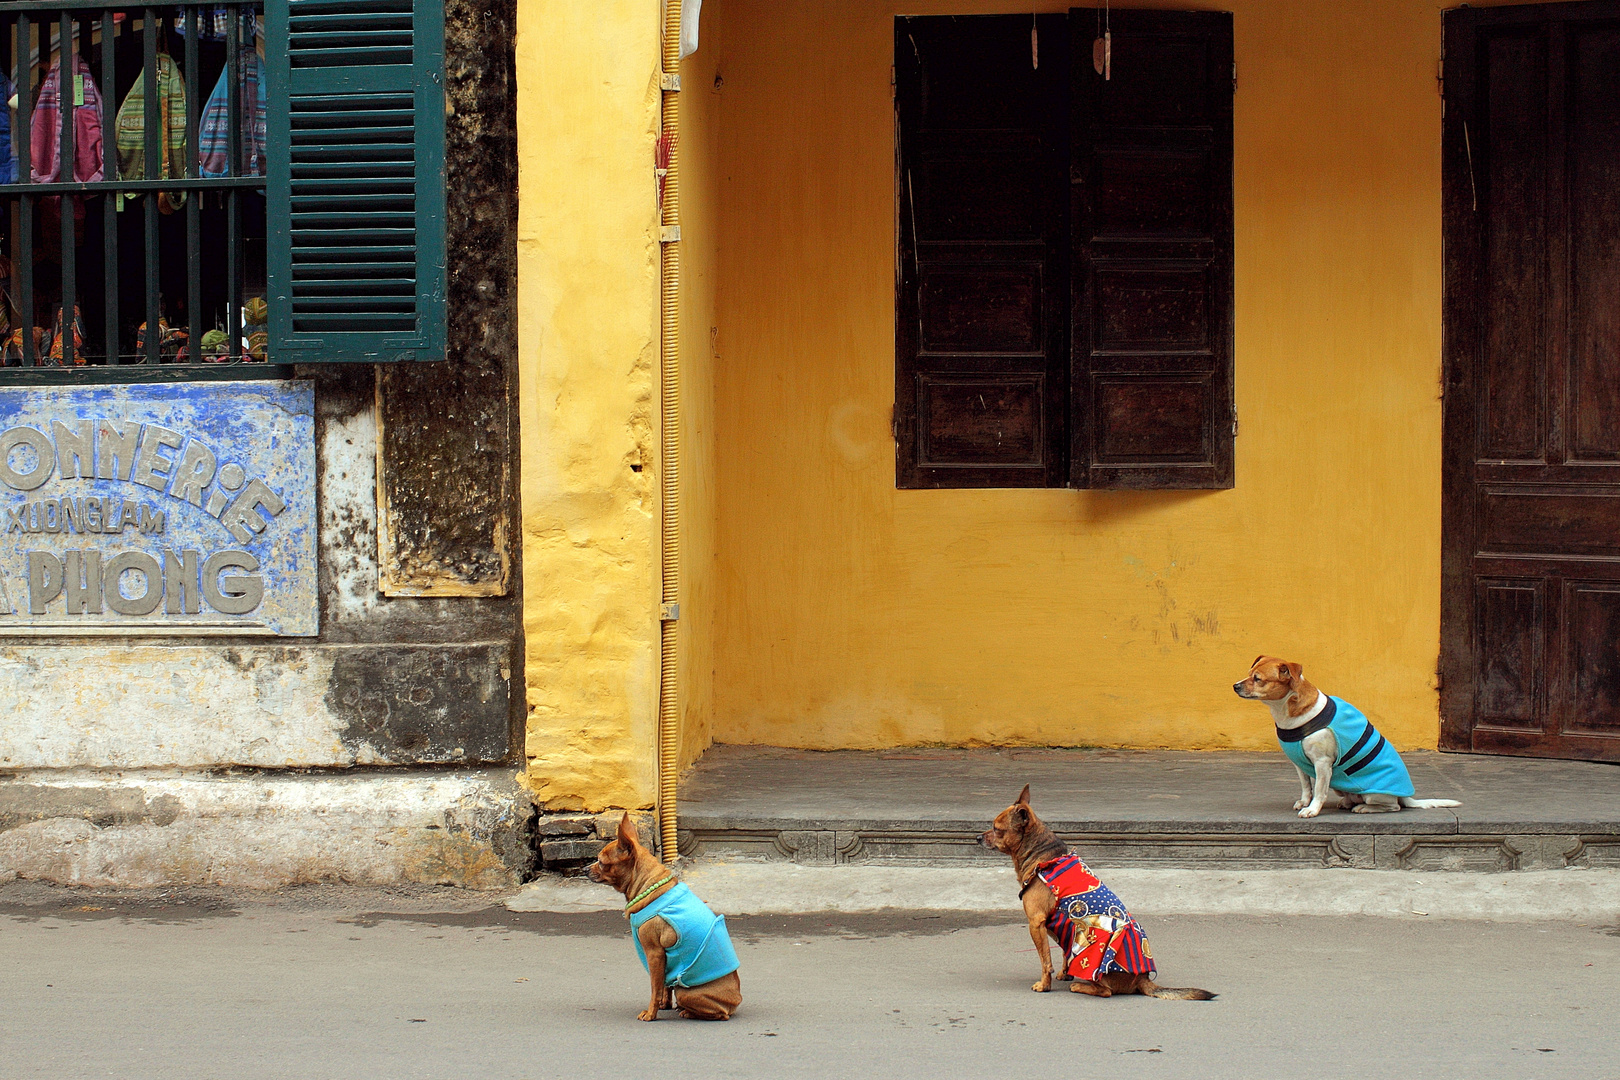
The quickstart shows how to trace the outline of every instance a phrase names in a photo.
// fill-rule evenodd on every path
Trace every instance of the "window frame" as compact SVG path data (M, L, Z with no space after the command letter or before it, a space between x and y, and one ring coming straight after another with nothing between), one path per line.
M240 192L265 190L266 175L200 176L198 149L202 104L198 84L200 26L203 9L227 8L224 75L229 85L228 169L235 174L242 159L239 53L241 15L263 6L262 0L185 0L158 6L121 7L71 0L0 0L0 26L17 31L13 70L13 88L19 102L12 136L17 149L18 180L0 186L0 201L17 203L19 223L13 272L19 294L14 307L19 316L23 354L21 366L0 366L0 385L129 382L287 377L290 367L253 360L241 351L241 334L227 334L229 352L221 363L196 359L201 340L201 199L209 190L223 194L227 209L226 272L230 311L240 313L244 306ZM176 8L184 9L184 56L180 65L188 103L185 175L160 179L32 182L31 142L35 96L52 66L32 58L60 54L63 38L71 39L76 58L117 25L114 15L125 15L126 32L142 34L142 86L156 83L159 33L147 34ZM119 195L141 195L144 229L145 325L161 325L157 193L186 192L187 361L166 362L160 334L147 333L144 352L102 354L103 363L75 363L72 331L66 332L60 363L41 362L31 330L35 311L34 227L40 198L101 196L104 219L104 342L121 338L117 222ZM62 288L56 308L62 318L76 308L80 293L73 215L62 214ZM156 94L145 95L145 173L161 171L160 105ZM103 175L116 171L116 102L102 96ZM62 108L58 166L72 176L75 147L74 108ZM99 70L90 72L104 96L116 85L114 50L102 46ZM23 44L37 25L42 36L38 49ZM53 13L56 18L38 23L38 13Z
M1108 79L1092 68L1095 13L1089 8L1036 18L1006 15L897 17L895 21L896 289L896 488L1069 487L1083 489L1221 490L1233 487L1235 448L1232 20L1229 13L1122 9L1112 15L1113 65ZM991 163L995 146L1037 136L1027 177L987 167L960 171L979 189L935 190L923 167L942 134ZM988 269L942 289L927 282L935 253L956 248ZM1041 80L1053 68L1063 80L1062 104L1054 107ZM929 388L954 382L956 399L937 408ZM1005 253L1021 251L1026 266L1019 282ZM1061 228L1057 252L1037 253L1053 228ZM1010 94L998 107L980 105L970 95ZM1139 198L1146 209L1136 215L1119 207ZM959 452L956 461L934 449L936 441ZM941 60L954 63L945 73L926 71ZM979 48L969 63L953 54Z
M158 6L122 6L78 0L0 0L0 32L40 27L43 63L25 46L16 59L18 183L0 184L0 205L18 204L21 222L15 243L18 323L37 321L35 220L42 198L101 196L106 251L101 288L107 308L104 341L119 341L116 196L143 195L145 324L161 322L158 275L163 254L157 232L157 191L198 193L185 202L187 360L167 361L158 334L149 334L141 353L93 353L96 363L75 363L69 330L59 363L40 356L32 326L22 326L22 366L0 366L0 385L289 378L297 365L444 360L447 348L443 0L380 0L362 13L333 0L183 0ZM153 86L160 40L169 41L170 14L184 10L182 74L188 103L184 176L154 180L33 183L30 140L35 96L51 70L52 43L70 26L74 56L86 55L119 14L124 32L142 34L142 85ZM229 82L228 174L220 178L200 176L198 145L203 106L198 81L197 43L202 14L217 8L228 9L224 78ZM206 362L198 354L202 333L199 202L211 190L227 204L226 277L228 355ZM267 161L259 174L242 175L241 17L257 12L268 44L264 61ZM265 322L245 323L241 201L242 191L262 193L266 201ZM368 102L389 93L409 96L407 121L386 133L297 130L294 99L344 112L334 126L353 125ZM379 160L379 140L391 139L396 190L389 218L376 212L366 162ZM76 268L73 215L63 215L61 312L74 311L85 292ZM161 172L158 94L146 99L146 175ZM102 100L103 172L116 173L116 101ZM75 109L63 108L58 151L72 177ZM332 253L324 267L298 263L295 234ZM298 304L325 311L325 338L299 330ZM115 92L113 49L101 49L100 71L90 73L108 95ZM269 340L267 361L244 355L241 339L261 327ZM355 325L330 329L347 311L339 305L353 299ZM299 175L290 161L298 154L321 162ZM392 319L375 313L388 306L410 314ZM321 183L321 168L333 164L337 179ZM409 318L414 330L400 331L398 318Z

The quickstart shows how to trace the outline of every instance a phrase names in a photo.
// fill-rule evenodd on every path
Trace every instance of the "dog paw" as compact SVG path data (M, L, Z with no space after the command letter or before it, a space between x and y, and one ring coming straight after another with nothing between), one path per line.
M1319 815L1320 811L1320 807L1309 805L1299 810L1298 815L1301 818L1313 818Z
M650 1008L638 1013L637 1019L641 1021L654 1021L658 1020L658 1011Z
M1032 991L1043 993L1050 991L1050 979L1043 979L1032 985Z
M1297 811L1305 808L1309 805L1310 801L1308 798L1301 798L1294 803L1292 808Z

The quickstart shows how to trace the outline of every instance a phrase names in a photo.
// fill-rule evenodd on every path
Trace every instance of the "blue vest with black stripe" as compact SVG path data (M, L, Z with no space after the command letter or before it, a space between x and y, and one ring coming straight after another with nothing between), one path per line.
M1327 703L1321 713L1306 724L1294 729L1276 729L1280 745L1291 761L1314 780L1316 769L1305 754L1302 743L1305 736L1325 728L1331 729L1337 741L1338 753L1331 779L1331 787L1342 794L1384 794L1412 797L1415 790L1403 761L1398 753L1376 729L1360 710L1339 698L1326 696Z

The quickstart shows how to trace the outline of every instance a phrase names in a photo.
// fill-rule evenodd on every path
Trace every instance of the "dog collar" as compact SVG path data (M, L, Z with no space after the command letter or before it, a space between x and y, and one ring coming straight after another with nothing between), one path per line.
M672 874L642 891L637 897L628 901L625 907L626 918L630 916L632 908L658 889L674 881Z
M1040 874L1042 870L1063 858L1075 853L1071 851L1066 851L1037 865L1028 879L1020 882L1021 887L1018 895L1020 899L1036 881L1040 879Z
M1326 705L1316 717L1300 727L1287 729L1277 726L1276 731L1279 741L1286 743L1299 742L1309 735L1329 727L1336 714L1336 704L1332 698L1325 695Z

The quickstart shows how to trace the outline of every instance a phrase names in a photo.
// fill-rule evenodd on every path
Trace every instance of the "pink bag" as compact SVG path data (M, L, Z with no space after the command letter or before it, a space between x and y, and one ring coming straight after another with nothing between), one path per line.
M31 136L32 178L35 183L58 182L60 172L61 108L61 64L59 60L50 70L40 88L34 110ZM91 76L89 67L81 56L74 54L74 69L82 83L83 104L74 109L74 175L71 179L80 182L94 182L104 179L104 162L102 140L102 104L99 91Z

